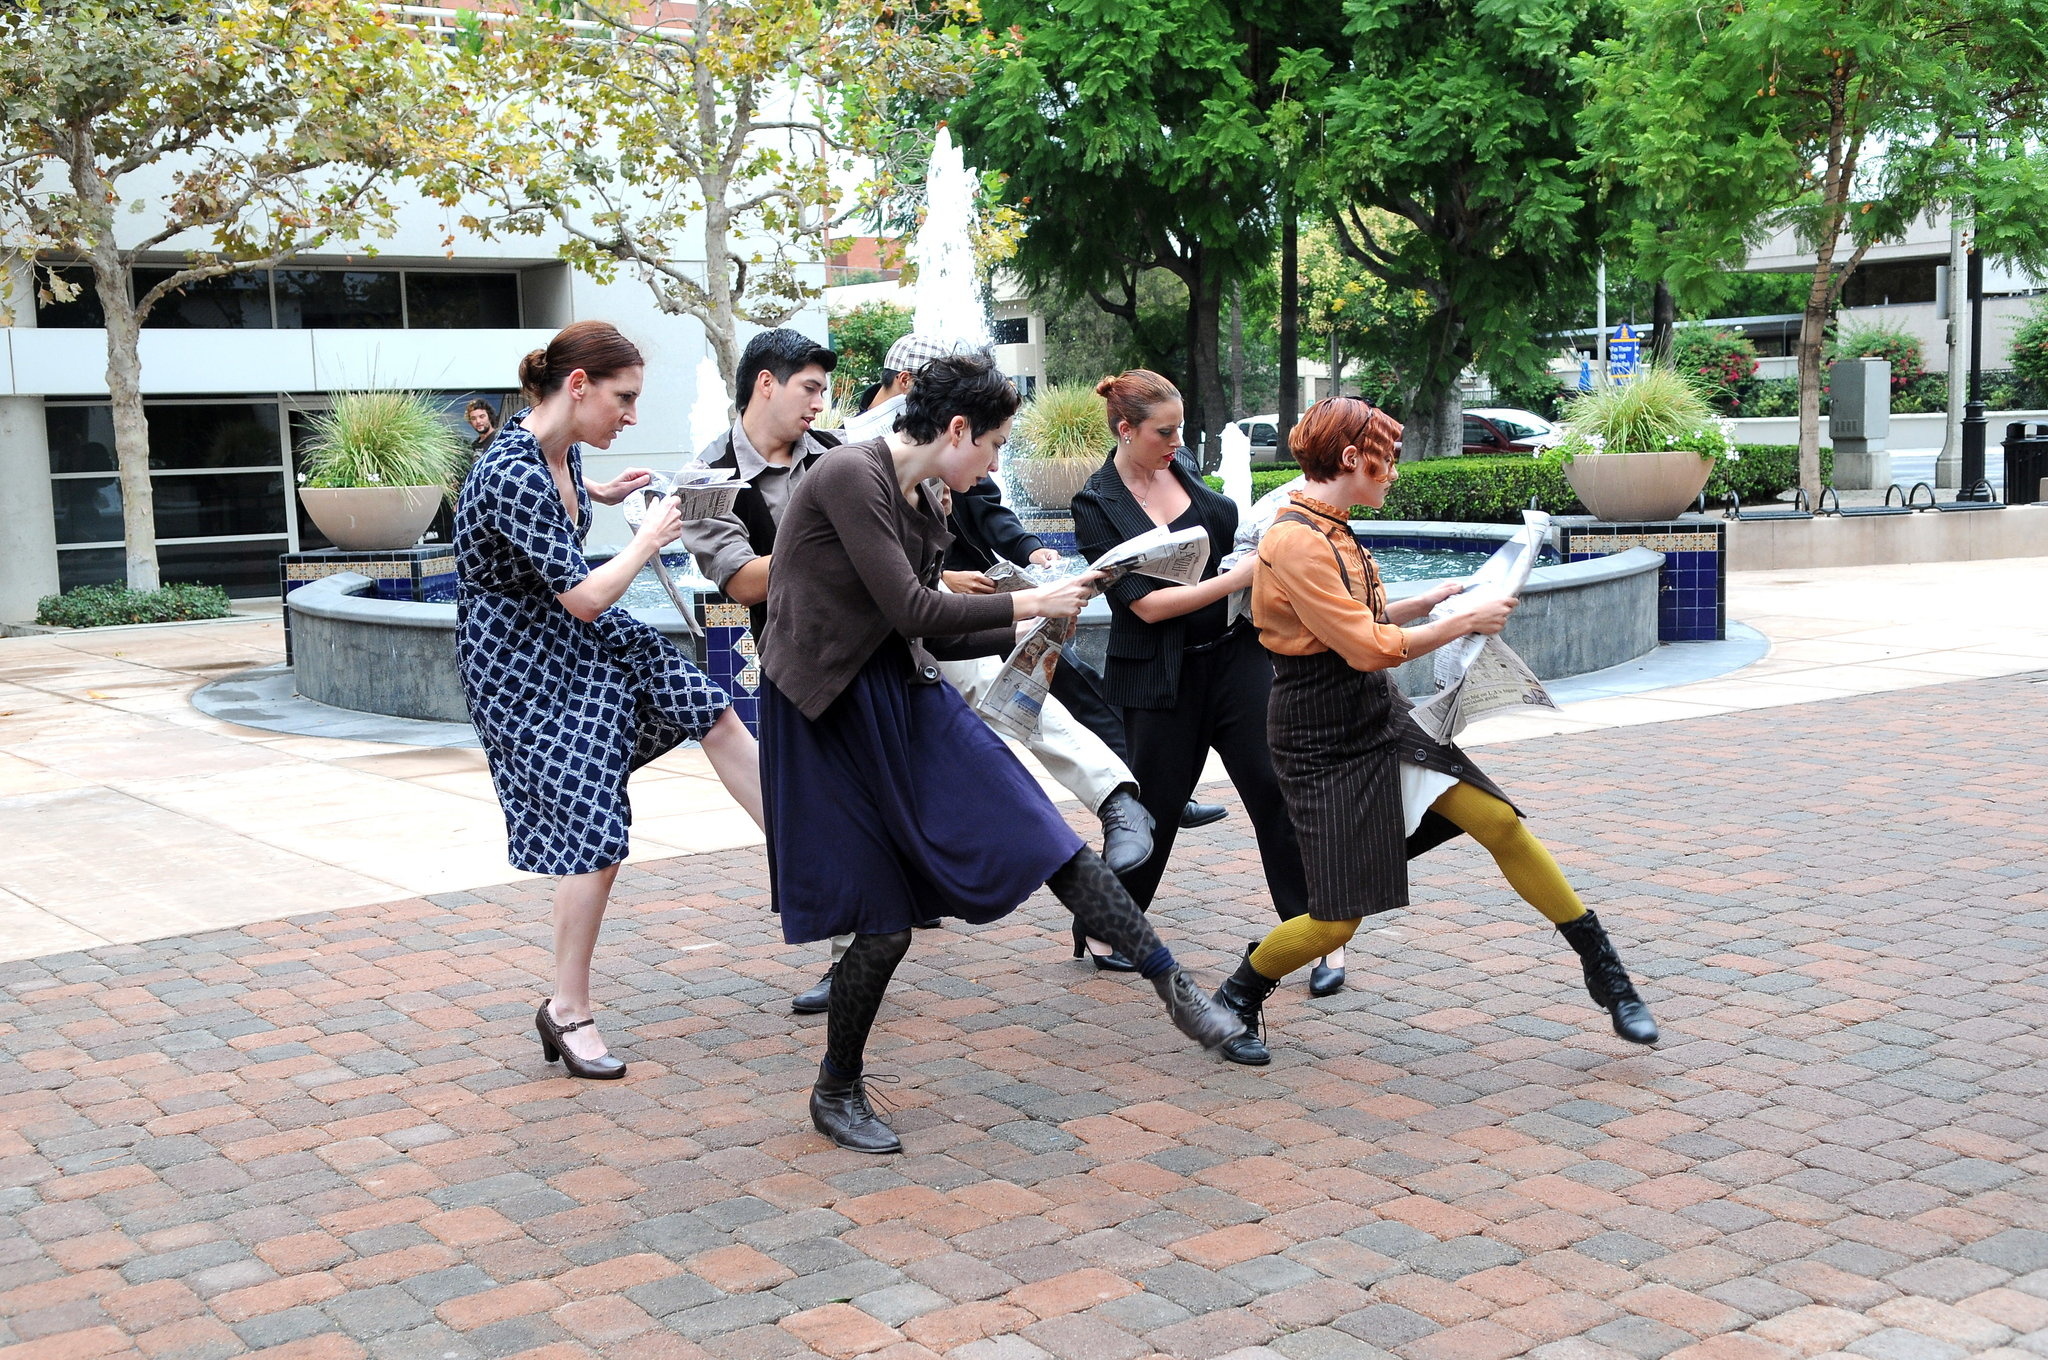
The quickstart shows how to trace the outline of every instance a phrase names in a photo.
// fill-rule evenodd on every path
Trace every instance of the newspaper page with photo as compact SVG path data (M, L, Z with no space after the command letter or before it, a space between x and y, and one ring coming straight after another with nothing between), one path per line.
M1469 635L1439 648L1434 657L1435 694L1415 705L1412 715L1423 730L1438 741L1451 742L1471 721L1505 709L1535 707L1554 709L1558 707L1524 661L1498 636ZM1436 605L1429 617L1436 620L1465 611L1482 602L1519 596L1549 534L1550 516L1541 511L1524 511L1524 527L1500 547L1470 579L1467 590Z
M631 528L638 532L651 508L667 496L676 498L684 521L729 515L744 484L733 469L712 469L694 461L669 478L655 473L647 485L629 494L619 507ZM655 574L692 635L703 636L693 603L684 599L660 553L649 560Z
M999 733L1021 741L1035 737L1061 649L1078 631L1078 619L1038 619L1025 632L976 710ZM1102 574L1098 590L1134 571L1177 586L1199 584L1210 552L1207 531L1199 526L1177 531L1159 527L1117 545L1083 570ZM1008 573L989 572L1001 591L1028 588L1060 578L1038 579L1033 573L1013 567Z

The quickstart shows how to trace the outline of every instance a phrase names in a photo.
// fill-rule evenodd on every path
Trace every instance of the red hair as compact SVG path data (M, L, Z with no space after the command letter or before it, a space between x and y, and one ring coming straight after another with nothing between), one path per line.
M1121 422L1135 428L1143 424L1153 409L1169 401L1179 400L1182 394L1166 377L1150 370L1135 369L1114 377L1105 377L1096 386L1097 393L1105 398L1109 430L1114 436Z
M1395 462L1403 427L1384 412L1359 398L1336 397L1318 401L1304 413L1290 434L1290 447L1304 474L1311 480L1328 483L1343 475L1342 454L1345 447L1355 447L1368 459L1378 458L1383 468Z

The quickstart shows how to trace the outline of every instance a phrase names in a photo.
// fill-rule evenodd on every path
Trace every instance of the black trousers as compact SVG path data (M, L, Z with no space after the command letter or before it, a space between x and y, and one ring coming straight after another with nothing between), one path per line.
M1101 678L1079 655L1071 643L1063 648L1049 688L1052 695L1085 727L1104 742L1119 759L1129 766L1130 756L1123 713L1109 701L1102 688Z
M1155 819L1153 856L1123 878L1135 901L1149 908L1179 831L1179 815L1199 781L1209 750L1218 753L1253 826L1275 910L1283 921L1308 912L1308 892L1300 852L1272 764L1267 729L1268 700L1273 681L1272 662L1252 629L1241 627L1209 647L1184 653L1175 706L1165 709L1124 709L1131 754L1128 762L1140 784L1140 800Z

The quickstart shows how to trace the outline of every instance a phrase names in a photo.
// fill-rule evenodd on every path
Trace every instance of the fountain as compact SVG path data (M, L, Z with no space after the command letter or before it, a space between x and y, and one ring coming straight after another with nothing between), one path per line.
M695 382L695 398L689 415L689 447L693 452L703 450L714 440L725 434L730 429L732 404L714 358L708 352L698 360Z
M914 292L914 332L977 347L989 346L991 335L971 236L976 217L977 176L965 166L962 153L947 127L939 127L926 176L926 214L908 254L918 269Z

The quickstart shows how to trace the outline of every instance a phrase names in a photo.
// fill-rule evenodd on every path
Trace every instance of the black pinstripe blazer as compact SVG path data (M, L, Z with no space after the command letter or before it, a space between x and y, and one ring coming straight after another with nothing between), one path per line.
M1131 603L1166 584L1131 573L1107 591L1112 617L1104 676L1105 697L1119 706L1152 709L1173 708L1177 698L1186 622L1182 617L1151 625L1131 612ZM1071 502L1076 536L1081 552L1091 560L1121 543L1156 526L1115 470L1114 451ZM1230 550L1240 516L1235 502L1211 489L1201 480L1190 452L1182 448L1172 465L1210 539L1211 549L1203 579L1217 575L1217 564Z

